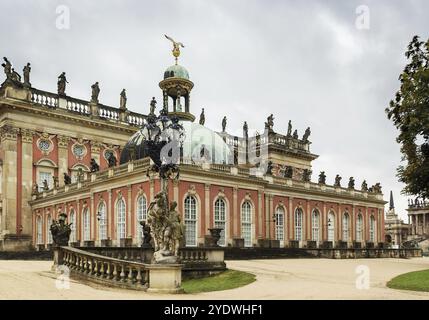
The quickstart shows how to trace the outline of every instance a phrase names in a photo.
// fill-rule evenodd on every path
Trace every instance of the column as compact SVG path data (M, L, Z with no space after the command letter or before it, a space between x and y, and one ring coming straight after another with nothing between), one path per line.
M263 209L262 198L262 190L258 190L258 234L256 235L256 239L262 237L263 233L263 220L262 213Z
M62 186L64 185L64 173L68 173L68 145L70 138L66 136L57 136L58 144L58 171L59 185Z
M204 200L205 216L205 229L202 230L202 232L201 237L203 238L205 234L208 234L208 230L211 226L210 225L210 206L211 208L210 202L211 204L210 195L210 184L205 184L205 196Z
M108 226L108 238L112 240L113 240L114 232L114 214L112 208L112 190L110 189L108 190L107 191L108 195L107 212L106 214L108 218L107 224Z
M134 224L136 219L133 219L132 212L133 203L132 202L132 190L131 185L127 185L127 207L126 205L127 211L127 222L126 226L127 232L126 236L128 239L128 236L132 236L132 227Z
M312 222L311 220L310 203L307 199L306 204L306 215L305 213L306 221L306 240L312 240L311 223Z
M94 241L98 240L97 239L97 213L95 209L94 202L94 194L91 193L90 198L90 226L92 226L91 231L91 235L90 239Z
M16 223L17 205L17 138L19 129L8 125L1 128L1 142L0 147L3 153L3 161L2 198L3 196L2 205L2 224L0 233L7 234L15 234L17 227Z
M270 220L271 220L270 201L270 194L265 194L265 224L267 232L267 239L272 239L271 226Z
M274 204L273 199L274 197L271 193L269 196L269 212L268 219L271 226L271 232L270 230L271 235L271 239L275 239L275 223L273 222L274 208Z
M350 232L350 236L349 238L352 243L355 239L355 233L356 218L355 205L352 205L352 214L351 221Z
M323 203L322 221L322 225L320 226L322 229L322 236L321 241L323 241L327 240L327 217L326 206L326 202Z
M289 227L289 240L294 240L294 235L293 228L294 218L293 203L294 198L292 197L290 197L289 200L289 219L288 223Z
M238 210L238 189L239 188L235 187L233 189L233 237L236 238L239 236L238 225L238 216L240 213Z

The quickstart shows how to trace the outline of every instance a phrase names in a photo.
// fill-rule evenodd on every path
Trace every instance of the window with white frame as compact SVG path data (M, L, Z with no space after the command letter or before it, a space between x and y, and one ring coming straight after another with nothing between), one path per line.
M335 241L335 213L332 211L331 210L328 214L328 223L327 227L328 231L328 241Z
M117 234L118 240L126 238L126 209L125 202L123 199L119 199L116 205L117 226Z
M53 241L51 232L50 233L50 229L52 222L52 218L50 214L47 217L47 223L46 227L47 237L47 244L52 244Z
M50 190L51 188L52 190L53 184L52 172L43 171L39 171L38 175L39 175L38 185L39 189L39 192L42 192L44 187L44 182L46 179L46 181Z
M359 213L357 217L356 226L356 240L357 242L361 242L362 241L363 227L363 219L361 214Z
M349 232L350 226L349 221L350 221L348 212L345 212L343 215L342 228L343 226L342 231L343 231L342 234L343 241L346 241L346 243L349 239Z
M215 228L220 228L222 229L221 233L221 237L219 241L218 242L219 245L224 246L226 245L226 240L225 236L226 228L226 203L224 199L220 198L218 198L215 203L214 214L214 224Z
M69 223L71 223L70 230L71 228L70 238L70 242L72 243L77 241L76 228L76 217L74 209L71 209L69 219Z
M146 221L147 219L147 203L146 198L144 195L140 195L137 200L137 213L136 217L137 221L136 220L137 232L137 238L140 243L143 239L143 226L139 223L142 221Z
M82 218L83 226L83 240L85 241L89 241L90 239L90 216L88 208L85 208L83 212L83 220Z
M41 244L43 244L43 224L42 219L39 215L36 220L36 230L37 228L36 242L38 245Z
M375 220L374 216L371 215L369 223L369 241L371 242L375 242L376 236Z
M99 204L97 213L98 217L99 235L99 239L102 240L106 240L107 238L107 220L106 205L104 201L103 201Z
M283 246L284 244L284 224L285 218L284 220L285 215L285 211L283 207L282 206L278 206L275 215L275 238L276 240L280 240L280 245Z
M312 240L315 241L319 241L319 233L320 219L320 215L318 210L316 209L314 209L312 213Z
M301 208L297 208L295 211L295 240L300 241L302 240L303 236L303 211Z
M184 220L186 232L185 237L186 242L186 246L197 246L197 202L195 196L187 196L185 199L184 206L185 210L184 215Z
M245 201L242 205L241 216L241 232L242 236L244 239L244 243L245 247L251 247L252 245L252 206L249 201Z

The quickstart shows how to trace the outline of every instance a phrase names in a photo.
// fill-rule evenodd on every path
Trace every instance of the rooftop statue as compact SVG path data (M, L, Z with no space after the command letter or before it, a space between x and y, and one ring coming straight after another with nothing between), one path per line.
M202 113L201 111L200 117L199 124L203 126L204 126L205 122L205 117L204 108L202 108Z
M26 67L25 65L23 69L24 82L24 86L29 87L31 87L30 79L30 75L31 69L30 63L27 63Z
M366 181L365 179L362 183L361 188L361 190L365 192L368 191L368 186Z
M349 179L348 188L351 189L355 189L355 181L353 177L350 177Z
M222 121L222 132L225 132L226 130L227 122L227 118L225 115Z
M12 74L12 65L9 60L5 57L3 57L4 63L2 63L3 69L4 67L4 72L6 76L7 79L10 79Z
M304 169L303 172L303 181L306 182L310 182L311 180L311 178L312 170L308 169Z
M266 175L273 175L273 170L274 166L272 161L268 161L266 173Z
M152 97L152 99L150 103L150 113L148 114L152 115L155 115L155 111L157 102L155 99L155 97Z
M68 246L68 244L71 232L71 227L72 223L68 224L66 222L67 215L63 213L60 213L59 216L58 221L53 220L53 221L50 227L50 232L51 232L54 245L61 246Z
M265 124L265 128L271 131L272 129L273 131L274 122L274 118L272 113L267 119L267 122Z
M319 184L326 184L326 176L324 171L321 171L319 175L319 181L318 179Z
M126 110L127 97L126 96L126 91L127 90L123 89L120 94L120 105L119 109L122 110Z
M337 187L341 187L341 181L342 177L337 174L335 178L334 186Z
M68 83L65 72L62 72L58 77L57 88L58 94L63 96L65 95L66 83Z
M177 42L169 36L165 35L165 37L173 43L173 48L172 52L174 57L177 65L178 58L180 55L180 47L184 48L184 47L183 43L179 42Z
M292 127L291 120L289 120L288 125L287 135L289 138L292 134Z
M305 132L302 139L305 143L306 142L308 141L308 137L310 136L311 132L310 127L308 127L305 131Z
M296 139L298 139L298 132L296 129L293 134L293 138Z
M91 86L92 92L91 98L91 102L98 103L98 99L100 91L99 84L97 81L96 83Z
M13 67L12 69L11 80L15 81L16 82L21 82L21 77L14 69Z
M243 127L243 135L246 139L248 136L248 126L247 121L245 121Z

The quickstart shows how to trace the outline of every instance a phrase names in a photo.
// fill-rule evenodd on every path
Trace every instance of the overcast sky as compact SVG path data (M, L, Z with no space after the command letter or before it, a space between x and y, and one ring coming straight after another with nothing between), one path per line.
M260 1L244 0L204 1L200 0L150 1L64 1L1 0L0 5L0 56L7 56L19 73L28 61L32 64L31 82L35 88L56 92L57 75L66 71L68 81L67 94L84 99L90 99L90 86L96 81L101 82L100 102L117 107L121 88L127 88L129 109L147 114L152 95L161 103L162 97L158 84L166 67L174 63L171 53L171 43L162 36L167 34L184 43L179 63L187 68L195 85L191 98L191 109L197 118L203 106L206 112L206 126L220 131L223 115L228 117L228 131L241 135L243 122L248 121L250 133L263 130L264 122L271 112L275 117L275 132L286 133L289 118L301 136L307 126L311 127L312 152L321 156L313 163L313 181L321 170L325 170L331 185L337 172L343 177L343 186L352 175L359 189L363 178L371 185L380 181L387 201L390 189L394 192L397 212L406 219L407 198L399 194L402 187L395 176L401 157L396 139L397 131L386 118L384 109L399 87L398 77L405 64L404 50L414 35L420 35L425 41L429 36L429 1L379 1ZM55 12L59 5L66 5L70 11L69 29L57 29L59 15ZM369 30L367 15L356 9L363 4L369 9Z

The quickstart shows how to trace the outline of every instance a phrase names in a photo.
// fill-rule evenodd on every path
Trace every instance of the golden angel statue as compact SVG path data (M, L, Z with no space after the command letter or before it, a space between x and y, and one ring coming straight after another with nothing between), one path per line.
M165 37L173 43L173 48L172 52L174 57L175 57L176 63L177 65L177 60L180 55L180 47L184 48L184 47L183 43L179 42L177 42L169 36L165 35Z

